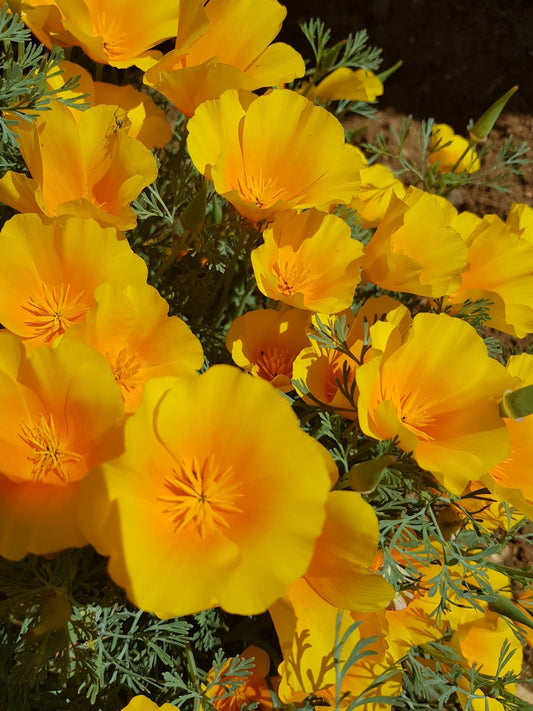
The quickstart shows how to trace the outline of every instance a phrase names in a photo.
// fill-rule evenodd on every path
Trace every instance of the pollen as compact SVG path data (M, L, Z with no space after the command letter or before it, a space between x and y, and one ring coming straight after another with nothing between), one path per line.
M30 449L30 454L27 458L32 464L31 478L35 483L40 483L49 478L54 477L67 484L70 480L68 465L81 461L81 455L68 450L58 436L52 415L46 418L41 414L38 424L32 427L25 423L21 423L20 427L21 431L19 435L22 440Z
M170 516L174 524L174 532L181 531L189 526L195 527L202 539L222 528L229 528L228 518L233 514L240 514L243 510L235 502L243 496L239 492L232 467L221 468L215 463L213 454L200 463L195 456L190 463L182 461L178 469L174 469L171 476L166 478L164 483L169 495L157 499L169 505L162 511Z
M49 287L42 282L40 295L30 296L22 308L32 316L24 321L25 325L33 329L36 337L42 337L45 343L50 343L58 336L64 333L72 324L82 320L89 306L83 302L84 292L79 292L76 296L71 296L69 284Z
M121 389L128 393L138 387L141 380L138 373L140 366L139 358L133 353L128 352L127 348L122 348L115 357L106 351L106 358L110 363L114 377Z
M303 292L309 287L310 267L304 264L290 260L282 261L280 260L273 265L272 269L277 278L277 287L280 294L288 298L298 292Z
M294 358L287 352L275 347L266 347L260 351L259 355L255 360L255 366L257 370L257 375L262 378L268 380L272 380L278 375L284 375L292 378L292 369Z

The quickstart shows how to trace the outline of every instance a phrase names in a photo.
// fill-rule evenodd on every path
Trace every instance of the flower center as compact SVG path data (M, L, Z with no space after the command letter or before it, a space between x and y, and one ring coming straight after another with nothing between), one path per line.
M22 307L33 317L23 321L25 325L35 330L35 336L43 338L45 343L50 343L58 336L65 332L73 323L81 320L89 307L83 302L84 290L71 299L69 284L49 287L42 282L41 287L42 293L35 297L31 295Z
M309 285L309 279L310 269L309 265L291 260L277 261L273 266L272 269L277 278L277 287L280 294L284 296L289 297L298 292L303 292Z
M243 177L239 176L237 179L237 186L232 188L237 190L246 202L254 203L260 208L272 206L286 194L286 190L284 186L279 184L279 176L271 176L265 177L261 170L256 173L252 173Z
M429 413L431 409L437 402L423 397L416 391L409 392L400 392L393 386L388 394L382 399L390 399L396 412L403 425L419 439L427 441L431 441L435 439L426 429L435 421L435 417Z
M216 465L212 454L200 464L195 456L190 463L182 461L177 469L172 469L172 476L166 478L164 484L170 495L157 499L169 505L162 512L169 514L174 524L174 532L182 531L191 524L196 527L202 539L211 534L215 533L221 528L229 528L228 515L244 512L234 502L243 495L238 492L232 467L221 468Z
M21 431L20 438L31 448L31 453L27 459L33 463L31 477L34 482L39 483L50 475L55 475L61 482L68 483L70 478L67 464L75 463L81 460L81 455L66 449L60 440L56 432L53 416L49 415L48 420L41 414L39 423L33 427L22 422L20 426Z
M141 379L138 373L140 366L139 358L133 353L128 353L127 348L122 348L114 358L109 352L106 352L106 357L110 364L116 381L123 390L128 393L138 387Z
M260 350L260 355L255 359L255 364L258 376L269 381L274 379L278 375L285 375L292 378L292 369L294 358L287 352L274 347L267 347Z

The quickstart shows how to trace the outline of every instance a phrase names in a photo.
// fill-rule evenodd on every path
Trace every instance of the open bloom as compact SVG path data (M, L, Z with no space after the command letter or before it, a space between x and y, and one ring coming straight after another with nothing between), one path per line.
M336 313L351 306L355 289L360 280L360 262L363 252L363 244L351 238L350 227L340 218L313 209L299 214L284 213L275 217L272 223L263 232L264 243L252 251L251 258L258 287L264 295L294 307L324 313Z
M28 348L50 344L73 324L84 320L86 313L94 304L94 292L97 287L106 282L122 286L132 283L145 283L147 274L146 265L142 258L134 254L127 241L121 238L114 228L101 226L93 220L70 217L47 220L38 214L16 215L5 224L0 234L0 323L24 340Z
M467 250L460 232L450 225L456 217L457 213L453 205L443 198L410 187L402 199L392 195L387 209L365 252L362 262L363 275L369 281L385 289L427 296L437 297L454 292L461 283L461 273L467 265Z
M268 381L283 392L288 392L293 389L292 380L293 362L302 349L308 346L307 329L309 318L308 312L295 309L286 308L279 311L272 309L260 309L248 312L234 320L227 334L226 345L237 365L254 375Z
M473 173L478 171L480 167L480 162L477 154L464 137L455 134L452 128L446 124L434 124L430 144L431 152L429 156L429 160L431 164L437 164L439 172L464 172Z
M0 476L0 554L11 559L20 559L28 553L44 554L70 547L86 545L87 540L80 530L76 513L80 482L92 467L121 454L123 446L122 424L124 412L120 391L104 358L95 350L82 344L61 343L52 348L38 348L27 357L22 341L5 333L0 338L0 390L2 470Z
M143 402L126 423L126 443L124 455L93 471L83 485L80 518L83 531L100 553L110 556L109 573L136 605L163 618L194 613L218 604L233 614L252 614L264 611L308 566L325 518L325 505L330 479L328 465L320 445L300 429L289 403L267 383L243 374L236 367L214 366L201 376L153 379L146 383Z
M384 354L371 359L356 371L356 379L359 390L358 411L360 426L365 433L381 440L398 437L400 447L414 456L420 466L430 471L452 492L460 495L470 481L478 479L506 456L509 450L509 437L498 408L498 402L513 380L503 366L488 355L485 344L472 327L464 321L445 315L419 313L415 317L406 341L398 347L386 349Z
M262 220L281 210L328 206L343 203L349 203L359 187L359 170L364 164L360 152L354 147L346 144L343 126L332 114L297 93L287 90L274 90L260 97L247 92L227 91L218 99L204 102L189 121L188 148L193 162L198 170L213 182L216 191L230 201L242 215L254 221Z
M130 284L124 288L107 283L97 288L94 294L95 306L86 313L84 322L75 325L69 329L66 338L86 343L101 352L109 363L115 378L122 391L126 412L133 412L141 402L144 383L151 378L169 375L192 374L203 365L203 351L200 343L183 320L175 316L168 317L168 305L155 288L145 284Z
M130 229L136 225L136 216L130 204L157 175L157 165L150 151L139 141L128 136L119 116L125 113L116 106L102 105L93 107L83 112L73 112L59 102L51 101L49 111L43 112L36 121L29 123L21 122L16 129L20 151L33 178L9 170L0 181L0 200L19 211L42 213L51 217L67 214L93 218L105 225L113 225L122 230Z
M145 73L144 81L168 98L183 113L190 117L199 105L206 100L218 98L227 89L242 89L251 91L289 82L305 73L305 64L300 54L286 43L271 43L280 30L287 9L276 0L211 0L205 4L200 0L180 4L180 11L187 9L187 17L180 17L176 47Z

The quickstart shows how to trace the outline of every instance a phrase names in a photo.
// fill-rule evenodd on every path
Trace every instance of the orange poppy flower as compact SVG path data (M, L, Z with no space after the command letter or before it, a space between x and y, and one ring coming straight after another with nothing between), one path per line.
M202 347L185 322L176 316L168 317L168 305L155 288L145 284L130 284L124 288L109 283L99 286L94 293L95 306L86 313L84 321L71 327L65 337L91 345L103 354L110 365L115 378L121 388L127 414L133 412L141 402L144 384L151 378L167 375L192 374L201 368L204 361Z
M127 135L140 141L148 148L163 147L170 141L172 134L171 128L163 110L158 107L150 96L135 89L130 85L120 86L103 82L94 82L88 71L81 66L68 61L62 61L54 70L53 75L48 78L47 86L56 92L56 98L71 99L83 96L83 102L90 105L112 105L116 113L117 124L123 123ZM78 85L74 90L60 91L67 80L76 76L80 77ZM116 111L117 106L123 111Z
M161 56L160 52L149 50L162 42L176 35L178 23L178 9L180 4L173 0L155 0L148 4L140 0L129 0L125 2L115 2L112 7L97 0L24 0L26 19L33 32L37 31L42 41L50 48L52 42L67 46L78 45L94 61L122 68L135 65L145 70ZM185 0L181 4L188 4Z
M264 295L294 307L328 314L339 312L351 306L356 286L360 280L360 263L363 252L363 244L351 238L350 227L341 218L312 209L301 214L285 213L277 215L272 223L262 233L264 243L252 251L251 259L258 287Z
M80 482L93 467L120 454L123 448L123 423L124 411L120 391L104 358L92 348L81 344L61 343L52 348L38 348L27 357L22 341L5 333L0 339L0 405L3 423L0 438L2 453L2 472L0 476L0 554L10 559L20 559L28 553L44 554L70 547L86 545L87 540L80 530L77 519L77 503Z
M282 210L295 210L349 203L359 188L359 172L365 163L360 153L354 146L346 144L344 130L340 122L324 108L316 106L303 96L288 90L274 90L260 97L247 92L226 91L219 99L205 102L198 108L188 124L189 134L187 145L193 162L198 170L213 182L216 191L230 201L241 214L253 221L265 219Z
M356 370L356 380L359 391L358 412L360 426L367 435L381 440L398 437L399 445L404 451L411 452L421 467L430 471L453 493L461 494L470 481L476 480L506 456L509 450L509 438L498 408L498 402L513 380L500 363L489 357L485 344L473 328L464 321L445 315L419 313L415 317L406 341L395 348L388 348L383 355L377 355Z
M232 324L226 336L226 345L237 365L254 375L268 381L283 392L288 392L293 389L292 380L293 362L302 349L308 346L307 329L309 318L308 312L287 308L280 311L272 309L262 309L251 311L236 319Z
M162 94L187 116L191 116L197 107L206 100L218 98L225 90L240 89L251 91L261 88L284 84L305 74L305 64L300 54L286 43L271 43L280 30L287 11L277 0L211 0L204 6L201 0L180 4L180 10L187 7L188 19L180 17L176 47L145 73L144 81Z
M126 446L123 456L94 470L82 484L81 528L100 553L110 556L109 573L137 606L165 618L194 613L218 604L233 614L252 614L264 611L308 566L325 517L325 505L330 479L328 464L318 443L300 429L289 403L267 383L244 374L234 367L214 366L201 376L153 379L146 384L143 402L126 423Z
M239 656L245 659L255 659L251 672L235 690L230 691L229 685L235 685L237 681L236 677L228 676L227 671L233 659L229 658L218 674L219 681L214 684L215 674L213 669L208 672L205 687L205 694L217 711L241 711L242 707L247 707L251 704L260 711L269 711L274 706L266 679L270 670L270 659L267 653L261 648L251 644Z
M51 101L50 110L42 113L36 121L29 123L21 122L16 129L20 151L33 178L9 170L0 180L0 200L19 211L42 213L51 217L68 214L83 217L92 217L104 225L112 225L124 231L136 226L136 216L130 204L157 175L157 165L151 153L141 142L127 136L122 122L123 110L115 106L99 105L82 112L73 112L58 101Z
M16 215L5 224L0 234L0 289L3 295L0 301L0 321L3 326L23 339L28 348L50 344L73 324L83 320L87 311L94 305L94 291L100 284L108 282L122 286L131 283L145 283L148 270L142 258L134 254L126 240L121 238L114 228L102 227L93 220L73 217L61 218L52 221L35 214Z

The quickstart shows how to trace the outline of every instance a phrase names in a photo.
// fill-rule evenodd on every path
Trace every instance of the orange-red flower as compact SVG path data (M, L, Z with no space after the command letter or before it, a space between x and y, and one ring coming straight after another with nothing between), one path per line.
M28 348L50 344L73 324L83 320L87 311L94 305L94 291L100 285L107 282L122 286L132 283L145 283L147 274L146 264L140 257L134 254L126 240L121 238L114 228L101 226L93 220L70 217L48 220L36 214L16 215L7 222L0 233L0 321L3 326L23 339Z
M204 102L189 121L188 148L195 167L213 182L216 191L228 199L242 215L254 221L263 220L282 210L322 207L350 202L359 187L359 172L364 163L360 153L356 148L345 143L344 129L338 120L322 107L316 106L299 94L288 90L275 90L259 97L247 92L227 91L218 99Z
M81 344L61 343L52 348L38 348L27 357L22 341L5 333L0 338L0 390L2 469L0 476L0 554L11 559L20 559L28 553L45 554L69 547L86 545L87 540L78 527L77 504L80 482L93 467L120 454L123 448L122 428L124 411L120 391L104 358L92 348Z
M211 0L203 6L202 0L180 4L180 12L187 13L186 17L180 17L176 47L145 73L144 81L167 97L184 115L191 116L199 105L206 100L218 98L227 89L241 89L250 91L289 82L305 73L305 65L301 55L285 43L271 43L280 30L287 9L276 0Z
M116 106L99 105L82 112L73 112L58 101L51 101L49 111L43 112L35 122L20 122L16 129L20 151L33 178L9 170L0 180L0 200L21 212L43 213L48 216L75 215L82 217L92 217L104 225L112 225L124 231L136 226L136 216L130 204L157 175L157 165L150 151L139 141L128 136L120 118L125 112Z
M136 605L163 618L189 614L218 604L232 613L252 614L264 611L308 566L325 518L325 504L330 481L329 467L319 444L299 428L297 419L287 400L267 383L244 374L234 367L214 366L201 376L152 379L146 383L143 402L126 423L126 448L123 456L94 470L83 483L80 513L82 529L99 552L110 556L109 573Z
M208 673L205 686L205 694L217 711L241 711L242 707L247 707L251 704L260 711L269 711L274 706L266 679L270 670L270 659L267 653L261 648L250 644L239 657L246 659L254 659L254 664L249 675L240 684L237 678L227 674L233 658L228 659L216 677L213 669Z

